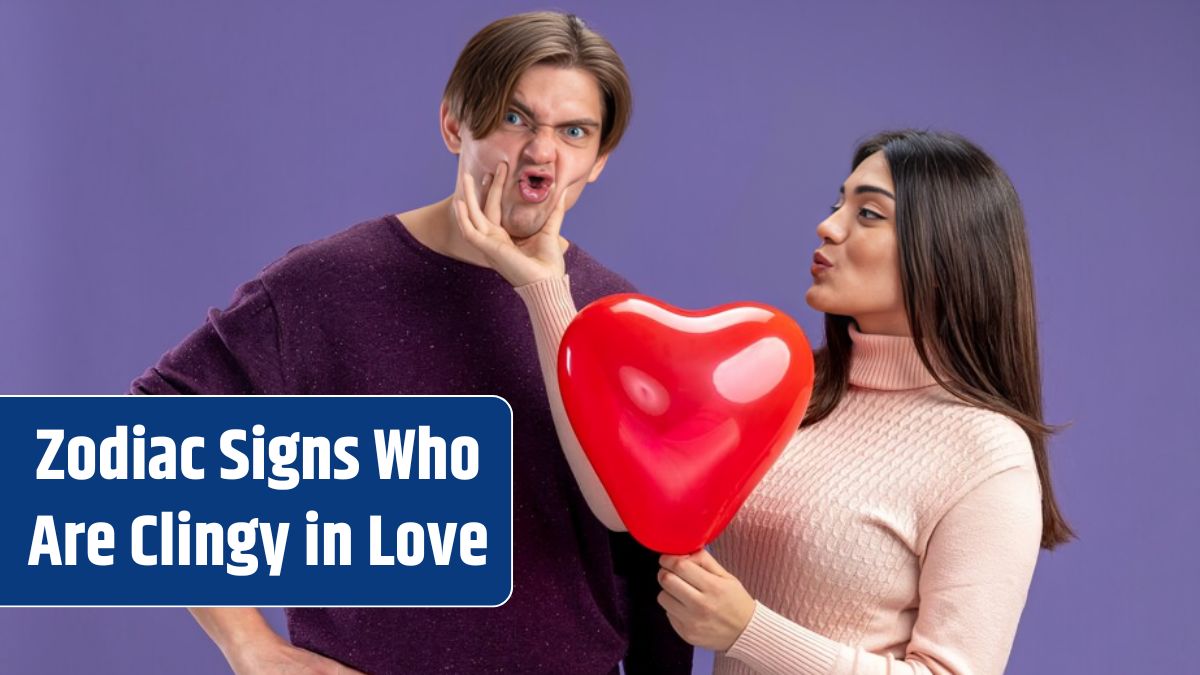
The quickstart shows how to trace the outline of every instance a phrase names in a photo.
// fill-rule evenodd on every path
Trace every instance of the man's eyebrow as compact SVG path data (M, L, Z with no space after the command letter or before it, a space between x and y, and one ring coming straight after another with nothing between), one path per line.
M536 121L533 112L524 104L518 100L514 99L510 101L510 106L514 108L523 115L533 121Z
M591 118L579 118L581 119L569 120L558 123L556 126L562 127L567 126L575 126L599 128L601 123ZM541 124L537 119L531 109L520 101L514 98L510 102L510 107L515 109L524 116L536 124Z
M854 194L874 193L883 195L895 201L895 196L889 191L879 187L870 185L861 185L854 189ZM841 186L839 189L839 194L845 195L845 186Z

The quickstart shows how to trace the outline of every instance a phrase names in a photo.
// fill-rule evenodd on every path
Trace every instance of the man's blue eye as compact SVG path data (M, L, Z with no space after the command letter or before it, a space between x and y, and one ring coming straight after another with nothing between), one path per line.
M506 114L504 119L507 123L515 125L521 124L522 121L520 116L516 113L511 111Z
M570 127L565 131L569 137L573 139L582 139L585 135L585 131L581 127L575 126L574 127Z

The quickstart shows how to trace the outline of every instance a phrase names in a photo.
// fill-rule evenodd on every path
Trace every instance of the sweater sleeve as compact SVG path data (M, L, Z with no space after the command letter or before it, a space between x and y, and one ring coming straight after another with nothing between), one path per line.
M608 495L573 432L562 401L557 376L558 349L567 327L577 313L570 291L569 277L565 275L515 288L525 303L533 325L540 364L554 422L560 443L571 470L589 507L597 518L610 530L627 531Z
M995 474L970 491L946 513L934 530L920 571L918 616L903 660L871 653L824 637L758 604L749 625L726 654L765 674L824 675L987 675L1003 673L1027 594L1039 549L1042 528L1040 487L1035 466L1030 462Z
M131 383L129 393L148 395L209 394L255 394L281 392L285 387L279 345L279 329L274 305L263 283L255 279L238 288L229 307L223 311L211 309L204 324L167 353L152 367Z

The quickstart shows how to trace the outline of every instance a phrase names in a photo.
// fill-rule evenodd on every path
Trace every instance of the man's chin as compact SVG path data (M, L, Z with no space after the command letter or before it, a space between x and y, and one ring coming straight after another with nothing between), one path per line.
M525 239L538 233L545 224L544 220L540 220L527 219L518 217L511 221L504 222L503 227L512 239L517 240Z

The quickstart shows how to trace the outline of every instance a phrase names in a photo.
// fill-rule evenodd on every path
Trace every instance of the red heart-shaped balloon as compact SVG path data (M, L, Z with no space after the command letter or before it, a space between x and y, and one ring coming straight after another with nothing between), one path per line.
M737 303L702 311L684 311L643 295L624 294L605 297L583 309L566 330L559 352L558 370L561 393L572 428L624 523L635 538L649 548L663 553L684 554L699 550L722 531L799 426L812 391L813 355L804 333L794 321L773 307L752 303Z

